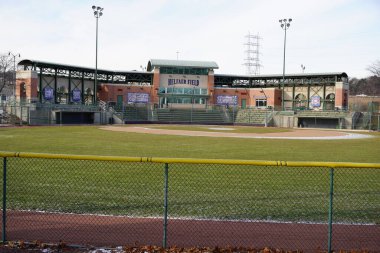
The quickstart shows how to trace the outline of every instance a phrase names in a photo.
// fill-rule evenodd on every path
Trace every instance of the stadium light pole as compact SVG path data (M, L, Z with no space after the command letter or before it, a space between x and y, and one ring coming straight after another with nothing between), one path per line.
M302 64L301 65L302 73L304 73L306 67Z
M16 57L20 57L19 58L22 56L18 53L19 54L14 54L10 52L9 51L8 56L12 56L13 58L13 68L14 72L13 77L13 95L15 99L16 97L16 63L15 65L16 61Z
M290 24L292 21L292 19L290 18L288 19L280 19L279 21L281 25L281 27L284 31L284 46L283 63L283 70L282 87L282 111L284 111L284 92L285 74L285 64L286 46L286 32L288 28L289 30Z
M97 85L97 70L98 52L98 20L103 14L103 9L105 9L98 6L92 6L92 8L94 12L94 16L96 19L96 54L95 71L95 75L94 80L95 78L94 87L94 98L93 100L95 105L96 103Z

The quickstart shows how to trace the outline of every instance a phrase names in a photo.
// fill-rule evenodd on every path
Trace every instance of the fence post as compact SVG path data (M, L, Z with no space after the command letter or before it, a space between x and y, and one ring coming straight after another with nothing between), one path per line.
M332 168L330 168L330 183L329 202L329 208L328 227L328 253L331 253L332 251L332 231L333 213L333 204L334 186L334 169Z
M164 178L164 215L163 234L163 248L167 248L167 227L168 209L168 163L165 163Z
M19 125L22 126L22 116L23 118L22 111L22 106L20 101L20 119L19 117L20 121L19 119Z
M3 196L2 211L3 209L2 218L2 242L6 242L6 195L7 197L6 192L7 187L6 182L7 182L6 178L7 172L7 157L4 157L3 160Z

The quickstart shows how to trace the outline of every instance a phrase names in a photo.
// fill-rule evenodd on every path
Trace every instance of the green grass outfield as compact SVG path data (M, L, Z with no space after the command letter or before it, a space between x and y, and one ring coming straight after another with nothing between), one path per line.
M380 133L371 133L375 138L348 140L284 140L217 138L156 135L105 131L93 126L70 126L68 127L46 127L0 128L0 150L5 151L82 154L136 156L249 159L257 160L367 162L380 162ZM329 185L329 170L325 168L298 168L210 165L169 164L169 216L174 217L189 217L227 219L247 219L326 222L328 211ZM12 209L139 216L161 216L163 211L163 164L81 161L8 158L8 207ZM380 224L380 171L371 169L335 169L334 219L339 222L368 223Z
M256 139L228 138L158 135L121 132L116 132L101 130L96 126L70 126L60 127L55 127L0 128L0 151L55 153L101 155L136 156L190 158L240 159L257 160L308 161L353 162L380 163L380 133L366 133L372 135L376 138L345 140L302 140ZM276 128L251 128L258 132L266 130L272 131ZM277 131L284 131L283 128Z

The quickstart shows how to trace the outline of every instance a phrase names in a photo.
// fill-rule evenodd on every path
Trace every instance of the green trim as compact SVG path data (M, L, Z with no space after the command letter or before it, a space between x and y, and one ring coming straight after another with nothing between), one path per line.
M176 60L156 59L152 59L148 62L148 66L147 71L150 71L156 67L185 67L198 68L217 69L219 68L216 62L210 61L194 61Z
M161 67L160 70L160 74L171 74L190 75L208 75L208 69L206 68L200 68L182 67Z

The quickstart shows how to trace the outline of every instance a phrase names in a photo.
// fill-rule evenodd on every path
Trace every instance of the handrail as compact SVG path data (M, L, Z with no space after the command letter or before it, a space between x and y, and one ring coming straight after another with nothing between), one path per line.
M51 159L81 160L106 161L134 162L153 163L166 163L171 164L175 163L192 164L208 164L231 165L242 165L265 166L292 167L316 167L339 168L365 168L380 169L380 163L364 163L342 162L329 162L307 161L276 161L254 160L219 159L209 159L187 158L139 157L111 156L83 155L61 154L36 153L24 152L8 152L0 151L0 157L36 158Z

